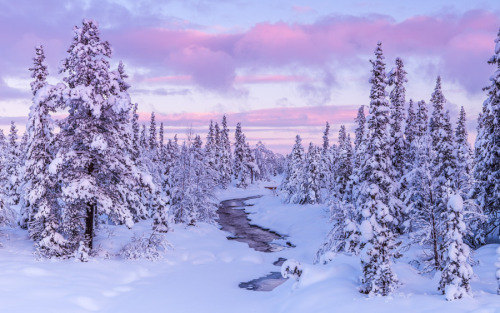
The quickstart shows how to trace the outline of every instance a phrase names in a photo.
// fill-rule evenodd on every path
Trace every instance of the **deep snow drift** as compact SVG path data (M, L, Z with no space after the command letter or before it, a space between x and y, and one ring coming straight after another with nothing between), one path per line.
M265 195L261 198L248 200L253 206L246 208L253 223L288 236L276 243L292 242L296 247L269 253L255 251L245 243L227 239L231 234L220 230L216 225L200 224L194 227L174 225L174 231L166 235L173 246L160 261L152 262L145 260L127 261L114 256L130 239L133 234L147 233L150 229L150 220L136 225L131 232L124 227L105 226L100 232L95 244L102 249L101 257L92 258L87 264L69 260L36 260L33 254L33 246L25 231L18 229L2 229L0 256L0 312L250 312L485 312L500 312L500 297L496 293L497 285L495 274L496 248L500 245L488 245L476 251L475 257L480 263L474 267L475 276L472 281L473 297L449 302L437 290L439 275L432 277L422 276L408 263L413 255L419 252L417 248L411 250L402 258L396 261L395 270L402 284L391 297L370 298L357 292L361 272L358 258L338 254L328 265L312 265L315 253L329 230L328 211L325 205L286 205L262 187L277 183L263 183L241 190L233 187L218 194L219 200ZM241 284L280 270L273 263L280 258L291 259L301 262L303 273L298 282L292 278L271 292L256 292L237 287ZM104 251L109 251L108 260Z

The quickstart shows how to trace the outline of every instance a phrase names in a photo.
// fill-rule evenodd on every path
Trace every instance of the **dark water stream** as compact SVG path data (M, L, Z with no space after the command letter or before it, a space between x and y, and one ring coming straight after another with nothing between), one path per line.
M222 201L217 212L219 216L218 220L222 230L230 233L233 235L226 238L230 240L234 240L246 243L252 248L258 251L268 253L280 251L288 247L294 247L289 241L282 245L272 242L278 240L284 240L285 237L274 231L252 224L244 207L251 205L244 202L252 199L260 198L262 196L252 196L252 197L233 199ZM272 272L263 277L239 284L240 288L257 291L270 291L285 282L287 280L282 277L280 272ZM273 265L281 266L286 259L280 258Z

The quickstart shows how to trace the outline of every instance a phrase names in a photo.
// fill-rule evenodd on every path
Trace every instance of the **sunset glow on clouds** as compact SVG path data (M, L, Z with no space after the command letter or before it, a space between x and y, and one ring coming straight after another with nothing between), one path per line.
M272 1L260 3L241 1L69 1L63 5L57 0L42 1L22 0L0 4L1 45L0 56L0 113L3 118L27 115L30 101L28 68L31 64L34 45L41 43L45 46L50 73L57 77L58 62L63 58L72 36L71 28L85 17L99 20L101 27L101 38L110 42L114 51L113 65L123 59L130 77L132 99L146 116L153 110L171 126L205 125L227 112L231 124L241 121L244 127L275 127L279 129L265 136L262 131L255 132L263 139L282 138L278 130L287 128L286 137L292 127L308 127L313 133L328 120L331 124L351 122L359 105L368 105L370 65L369 61L377 41L382 41L389 71L396 56L403 57L408 73L407 98L429 100L437 74L442 76L445 94L454 110L461 105L466 107L472 129L485 96L481 90L494 70L486 64L494 49L493 41L500 26L500 4L495 1L487 1L477 4L461 1L438 1L404 5L395 1L379 1L370 6L361 1L334 1L336 5L318 1ZM319 130L316 141L322 138Z

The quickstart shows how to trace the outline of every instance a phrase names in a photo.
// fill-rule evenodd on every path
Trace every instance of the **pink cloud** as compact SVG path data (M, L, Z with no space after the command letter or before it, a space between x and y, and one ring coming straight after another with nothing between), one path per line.
M385 51L391 55L406 57L422 55L440 57L442 61L440 71L446 77L447 73L472 92L478 92L490 74L485 64L493 50L493 43L500 21L500 17L494 13L483 11L470 11L463 15L423 16L412 17L400 22L382 16L366 17L332 16L312 24L262 23L256 25L247 31L235 34L214 34L196 30L171 30L156 28L145 28L140 30L114 33L110 41L116 45L115 51L136 63L149 62L159 65L158 72L162 69L176 75L190 75L197 84L210 89L226 90L241 79L236 76L237 69L252 68L280 69L295 65L323 69L332 59L342 64L370 55L378 39L383 41ZM470 68L476 68L477 77L470 79ZM468 64L456 67L464 60Z
M149 70L148 77L176 77L180 79L164 80L172 83L184 79L211 90L226 92L242 79L236 74L249 69L254 73L280 73L291 68L312 69L317 72L330 71L333 76L339 67L348 67L354 62L364 61L371 55L377 40L383 41L386 54L403 58L424 56L439 57L441 61L436 70L445 79L454 79L472 92L479 92L494 69L489 68L486 63L493 51L495 37L500 23L500 13L476 10L460 15L415 16L399 22L387 16L371 16L359 17L331 15L311 24L261 22L246 30L233 33L216 33L205 31L198 25L172 18L166 19L154 11L154 6L142 9L148 12L138 14L115 2L93 2L88 8L82 2L69 6L60 6L56 0L41 2L18 0L15 7L9 6L1 12L0 27L10 30L0 32L0 37L5 44L0 51L0 75L5 77L30 66L34 46L40 43L46 43L48 60L53 74L58 62L64 55L72 37L71 28L81 20L82 11L101 21L103 39L108 40L114 48L115 59L124 59L127 63ZM51 18L38 14L46 7L52 7ZM296 11L308 11L307 7L294 6ZM22 77L27 78L29 74L25 70ZM271 82L262 78L261 82ZM257 83L259 79L249 80Z

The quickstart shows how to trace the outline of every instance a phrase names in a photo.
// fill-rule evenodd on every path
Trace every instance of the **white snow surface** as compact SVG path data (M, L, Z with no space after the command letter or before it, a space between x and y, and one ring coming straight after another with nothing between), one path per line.
M251 222L289 236L279 244L289 241L297 246L272 253L257 252L249 248L247 244L226 239L230 234L220 231L217 226L201 223L197 226L172 225L174 230L166 235L173 246L160 261L153 262L146 260L128 261L116 256L121 248L130 241L133 234L149 233L151 221L139 222L131 231L125 226L107 226L100 231L95 243L104 252L85 263L68 260L36 260L32 243L27 237L26 231L20 229L1 228L0 241L0 312L73 312L219 312L285 312L289 313L320 312L442 312L474 312L489 313L500 312L500 299L496 292L495 266L497 245L488 245L476 251L475 258L481 263L473 268L476 275L471 284L473 297L450 302L437 291L440 272L433 277L422 276L408 263L413 255L420 252L419 248L412 249L395 262L394 269L403 285L391 296L369 298L357 291L361 274L359 257L338 254L329 264L312 265L314 255L330 228L327 205L296 205L284 204L263 186L276 186L276 181L251 186L245 190L230 188L217 194L220 200L261 194L265 197L246 201L255 205L247 208ZM299 280L291 279L270 292L259 292L240 289L237 284L267 275L270 271L280 271L279 267L271 264L280 257L296 260L301 266L302 274Z

